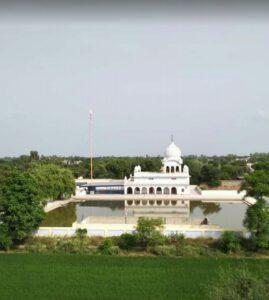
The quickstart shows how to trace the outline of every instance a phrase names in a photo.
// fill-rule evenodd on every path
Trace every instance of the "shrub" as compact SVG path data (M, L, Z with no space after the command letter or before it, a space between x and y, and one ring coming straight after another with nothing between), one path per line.
M177 247L184 245L186 242L185 236L182 234L173 234L169 236L166 239L166 241L170 244L175 245Z
M100 249L102 252L102 254L107 255L111 255L111 249L113 246L112 240L110 238L106 238L100 248Z
M111 249L108 250L108 254L111 255L118 255L119 253L119 247L117 246L113 246L109 248Z
M75 243L73 243L71 239L59 239L57 242L55 251L58 253L79 253L80 251L79 247L76 247Z
M218 273L218 277L215 285L210 293L209 298L213 300L217 299L222 300L232 300L230 299L239 300L251 300L255 299L259 300L268 299L269 290L268 279L268 273L265 274L264 278L260 278L250 273L247 269L244 267L236 271L234 270L223 270L221 269Z
M6 226L4 225L0 226L0 249L9 250L10 247L12 246L13 242L9 234Z
M87 229L77 228L79 229L77 229L75 234L76 238L81 239L83 239L87 237Z
M137 235L126 233L120 236L118 240L118 245L121 249L126 250L128 250L134 247L135 247L137 241L136 236Z
M136 229L137 233L137 238L139 242L142 247L154 246L165 243L164 242L164 238L160 231L163 227L163 223L162 219L158 218L157 219L143 218L139 218Z
M87 247L87 252L86 253L90 255L94 255L98 254L98 247L96 246L91 246L91 245Z
M235 233L227 231L223 233L219 241L219 246L220 250L226 253L229 253L236 252L240 249L240 245L239 240Z
M42 244L44 243L37 242L33 244L27 245L26 250L27 250L31 253L46 253L47 251L46 245Z
M196 257L202 255L204 255L204 252L202 247L198 246L186 245L181 246L183 247L178 247L176 250L176 255L181 256L185 256Z
M156 255L163 256L172 256L176 255L176 247L173 245L160 245L153 247L151 250L152 253Z

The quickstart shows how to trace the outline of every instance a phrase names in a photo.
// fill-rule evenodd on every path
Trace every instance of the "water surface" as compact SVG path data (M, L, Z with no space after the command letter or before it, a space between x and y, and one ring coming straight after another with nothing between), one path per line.
M125 217L124 206L124 201L89 201L84 203L76 204L72 203L47 213L47 215L41 226L58 226L67 227L71 226L74 221L80 222L86 218L97 217ZM191 201L190 208L190 214L188 223L199 224L204 218L208 219L210 224L214 224L229 229L238 230L243 229L243 221L247 207L247 205L240 203L204 203L196 201ZM165 217L162 214L154 213L154 217ZM128 216L132 216L132 211L128 210Z

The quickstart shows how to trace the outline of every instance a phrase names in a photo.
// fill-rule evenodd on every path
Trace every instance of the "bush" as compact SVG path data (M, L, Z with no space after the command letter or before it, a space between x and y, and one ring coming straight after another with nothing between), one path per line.
M136 246L137 238L136 240L136 235L127 233L123 234L119 237L118 244L119 247L124 250L128 250Z
M75 236L79 239L83 239L87 237L87 229L78 228L76 231Z
M182 234L173 234L167 237L166 238L166 242L170 244L175 245L177 247L184 245L186 242L185 236Z
M47 251L46 245L44 245L44 244L40 242L37 242L33 244L27 245L26 250L30 252L31 253L46 253Z
M268 299L269 291L268 278L268 274L267 272L263 278L260 278L252 275L247 269L243 268L236 271L234 270L223 270L221 269L218 273L218 278L216 283L210 294L209 298L213 300L217 299L222 300L251 300L255 299L260 300Z
M8 232L8 231L7 227L3 224L4 225L0 225L0 249L9 250L9 249L13 244L13 242Z
M78 253L80 252L80 248L70 239L59 239L57 242L55 250L55 252L60 253Z
M239 240L235 233L227 231L223 233L219 241L219 249L224 252L227 253L237 252L240 248L240 245Z
M113 246L112 240L110 238L106 238L103 243L100 247L100 249L102 253L102 254L107 255L111 255L111 249Z
M119 253L119 247L117 246L113 246L109 248L111 249L108 250L108 254L111 255L118 255Z
M199 246L187 245L187 244L180 247L178 247L176 253L176 255L181 256L196 257L201 255L205 255L206 251L204 247Z
M175 256L176 254L176 247L173 245L160 245L153 247L151 250L152 253L156 255L163 256Z
M99 254L98 253L98 247L96 246L91 246L91 245L87 247L87 249L86 254L93 255Z
M141 246L145 248L151 246L155 247L153 246L159 245L164 243L164 237L160 232L160 231L163 227L163 223L162 219L158 218L158 219L143 218L139 218L136 229L137 233L137 239Z

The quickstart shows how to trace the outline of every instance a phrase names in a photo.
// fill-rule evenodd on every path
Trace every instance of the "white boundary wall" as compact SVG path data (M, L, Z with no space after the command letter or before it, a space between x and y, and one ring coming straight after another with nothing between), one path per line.
M188 238L199 238L203 237L208 238L219 238L226 229L214 228L201 228L197 227L193 228L176 228L175 226L171 226L171 228L164 228L163 234L168 236L174 234L182 234ZM82 228L86 228L89 236L100 236L104 237L119 236L124 233L133 233L135 230L133 225L123 228L121 228L106 226L80 227ZM36 236L70 236L68 237L75 235L76 229L78 228L72 227L41 227L33 234ZM230 230L235 232L239 235L248 236L248 234L246 231L238 230Z

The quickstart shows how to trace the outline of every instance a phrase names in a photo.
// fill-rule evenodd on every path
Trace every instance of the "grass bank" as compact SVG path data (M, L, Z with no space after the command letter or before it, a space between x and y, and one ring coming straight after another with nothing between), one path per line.
M226 269L232 272L243 266L255 275L262 276L263 272L269 268L269 260L256 259L198 258L147 257L126 257L67 255L56 255L22 254L15 253L11 254L0 254L0 283L1 299L163 299L208 299L208 294L218 276L220 269Z

